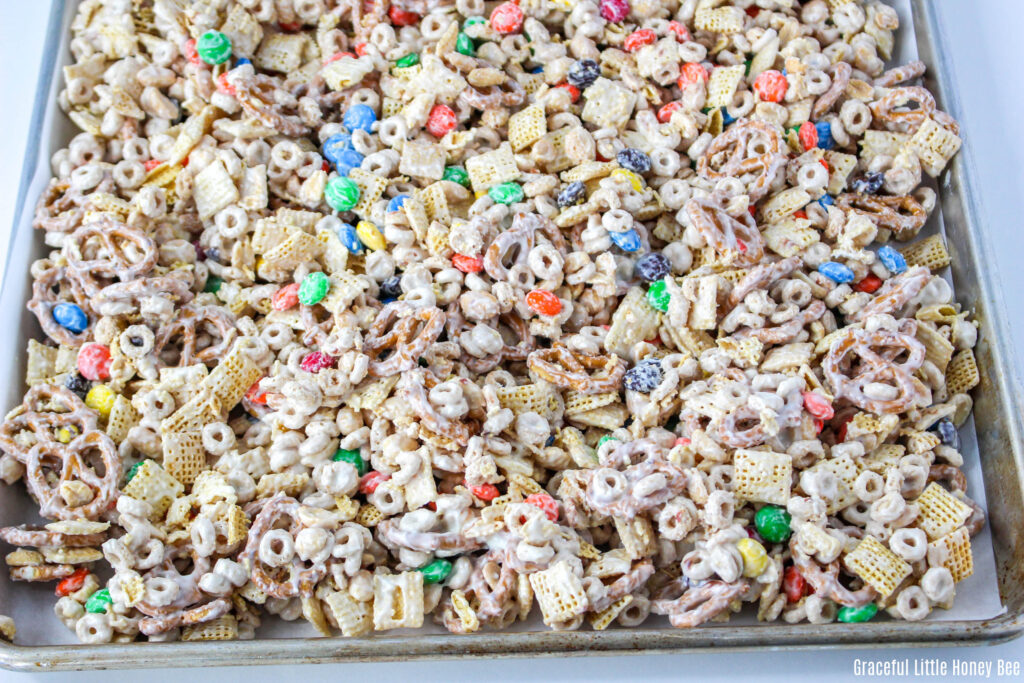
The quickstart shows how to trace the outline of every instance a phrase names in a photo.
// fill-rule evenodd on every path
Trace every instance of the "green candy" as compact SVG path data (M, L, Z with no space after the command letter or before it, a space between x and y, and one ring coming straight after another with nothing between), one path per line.
M783 508L773 505L766 505L757 512L754 519L756 530L763 539L771 543L780 543L785 541L791 536L791 515Z
M878 613L878 606L874 603L869 603L861 607L841 607L838 612L837 620L844 623L860 623L869 621Z
M492 200L499 204L509 205L515 203L521 202L524 198L524 192L521 186L514 182L507 182L493 186L488 190L488 194Z
M486 23L486 19L480 16L475 16L467 18L464 22L463 27L464 29L472 26Z
M325 199L332 209L339 211L350 211L358 204L360 197L360 190L355 181L345 177L337 177L329 181L325 189Z
M461 54L469 56L473 56L475 53L475 46L472 39L468 35L461 31L457 36L456 43L456 51Z
M454 182L463 186L468 187L469 185L469 177L467 172L463 169L459 167L450 166L445 168L442 179L448 181Z
M597 444L598 451L603 445L609 441L618 441L620 440L616 437L609 434L601 437Z
M220 277L214 276L209 276L204 287L204 292L211 293L217 293L220 289L224 281Z
M355 467L360 477L366 474L369 468L366 462L361 456L359 450L339 449L331 459L336 462L347 462Z
M217 65L223 63L229 59L232 53L232 47L230 39L222 32L211 30L203 34L198 40L196 44L196 50L201 60L211 65Z
M667 289L667 283L663 280L659 280L651 284L647 290L646 297L648 304L653 308L662 312L667 312L668 307L671 296Z
M410 53L396 60L395 65L399 68L405 68L413 66L419 63L420 59L419 55L416 53Z
M437 559L416 570L423 574L423 579L425 583L432 584L443 582L450 574L453 568L452 562L444 559Z
M126 483L130 482L138 472L141 467L145 461L141 461L134 464L129 470L126 476Z
M298 299L301 304L311 306L316 304L323 300L329 290L330 282L327 276L321 272L314 272L307 275L301 282L298 293Z
M108 606L112 603L112 599L107 588L103 588L92 594L87 600L85 604L85 611L89 613L103 613L107 612Z

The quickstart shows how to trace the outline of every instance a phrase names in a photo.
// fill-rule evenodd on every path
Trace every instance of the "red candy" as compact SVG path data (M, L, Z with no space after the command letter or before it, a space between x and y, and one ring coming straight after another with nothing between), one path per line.
M470 488L471 493L477 498L486 502L490 502L499 496L499 491L495 485L489 483L471 487Z
M843 418L837 432L837 443L841 443L845 442L847 435L848 425L853 417L852 413L844 418Z
M682 42L689 42L692 38L688 28L683 24L677 21L670 21L668 25L669 31L676 35L677 41Z
M437 104L430 111L426 125L427 130L436 137L441 138L456 127L457 123L457 118L453 109L446 105L442 104Z
M831 171L830 167L826 159L823 158L819 160L819 161L828 172L832 172Z
M105 345L98 343L87 343L80 348L77 358L77 368L80 374L87 379L93 381L107 380L110 376L111 356L109 348Z
M670 121L673 114L682 107L682 103L678 101L673 101L661 107L657 113L657 118L660 123L667 123Z
M311 373L316 373L321 370L330 368L335 365L336 359L320 351L315 351L304 356L300 363L300 367L304 370Z
M683 90L689 85L696 83L699 81L707 82L709 76L707 71L700 63L694 62L688 62L683 65L681 69L681 75L677 81L677 85Z
M691 439L683 437L678 437L674 442L673 446L687 446L691 443Z
M644 46L652 44L656 41L657 37L654 31L650 29L640 29L627 36L623 45L626 51L632 52L637 50Z
M601 0L600 7L600 13L603 18L610 22L621 22L625 20L628 15L630 10L630 6L628 0Z
M871 293L875 292L882 284L882 279L872 273L870 273L854 286L855 290L860 292Z
M287 310L299 304L298 297L300 283L293 283L281 288L271 296L271 304L273 309L279 311Z
M57 585L55 591L55 595L59 597L64 597L81 589L82 588L89 573L88 569L83 567L76 570L70 575L60 581Z
M788 86L788 82L785 76L780 72L776 70L766 70L757 76L754 82L754 88L761 100L776 103L780 102L784 99Z
M150 172L162 163L160 160L151 159L144 162L144 167L147 172Z
M521 30L524 19L524 14L516 2L509 1L498 5L492 12L490 16L490 23L492 28L497 32L501 34L506 34L517 33Z
M806 391L802 393L804 406L808 413L814 417L824 420L828 420L834 418L834 410L831 404L822 396L814 392Z
M803 219L807 219L808 217L805 211L801 209L795 212L794 212L793 216L796 218Z
M344 57L356 58L355 54L351 52L338 52L325 59L322 64L326 65L339 60Z
M259 386L260 382L259 380L251 385L245 394L245 398L254 404L263 405L267 404L267 393L262 391Z
M286 32L293 33L300 31L302 27L302 24L298 22L279 22L279 26L281 30Z
M365 56L368 52L368 44L365 42L359 42L354 45L355 52L359 56Z
M546 290L533 290L526 295L526 302L529 307L540 315L549 316L556 316L562 311L562 305L557 296L551 292Z
M201 65L202 63L196 47L196 39L190 39L185 42L183 52L184 55L189 62L195 65Z
M559 507L557 502L549 495L545 493L534 493L525 498L524 502L539 508L542 510L550 521L557 521L559 514Z
M234 86L229 83L227 79L227 72L226 72L217 77L217 89L220 91L232 96L236 95L236 90Z
M380 484L390 479L390 476L378 471L372 471L361 477L359 484L359 492L365 495L372 494Z
M814 124L809 121L805 121L800 126L798 132L798 138L805 151L815 148L818 144L818 134L817 129Z
M392 4L389 10L389 17L394 25L399 26L410 26L415 24L420 21L420 16L418 14L400 9Z
M807 586L806 581L796 568L795 566L788 566L784 572L783 587L789 603L797 603L807 592Z
M458 270L464 273L476 273L482 271L484 266L482 258L469 256L461 254L455 254L451 259L454 267Z
M571 102L574 103L578 102L581 94L579 89L571 84L567 83L563 83L555 87L561 89L565 89L570 95Z

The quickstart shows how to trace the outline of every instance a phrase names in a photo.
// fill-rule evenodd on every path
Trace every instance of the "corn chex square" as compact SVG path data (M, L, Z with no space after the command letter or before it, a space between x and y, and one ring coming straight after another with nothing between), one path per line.
M547 133L547 123L544 106L538 104L527 107L513 115L508 119L508 137L513 151L518 152L528 147L541 138Z
M932 176L937 176L960 149L962 141L958 135L944 128L929 117L921 125L906 144L919 157L923 171Z
M173 501L179 497L184 491L184 486L152 460L145 460L128 483L123 489L123 493L130 497L150 504L152 511L149 518L153 520L161 519Z
M423 587L423 574L417 571L412 571L394 575L376 574L373 578L373 625L375 630L380 631L398 628L419 628L423 623L424 612Z
M360 191L360 200L353 209L354 213L365 219L369 220L373 204L381 198L388 184L387 179L359 168L350 170L349 178L356 183Z
M850 457L842 456L821 461L804 471L812 472L826 471L834 475L838 485L836 497L826 502L826 512L831 515L855 503L858 499L853 489L854 483L859 473L855 464Z
M963 526L972 513L972 508L954 496L936 482L932 482L916 500L919 511L919 515L916 521L916 525L923 530L932 541L947 535Z
M733 457L734 475L734 491L737 496L750 501L786 505L790 497L792 480L792 457L787 454L765 451L738 449Z
M744 63L727 67L718 67L712 70L707 83L707 97L705 106L711 108L726 107L731 104L737 88L744 77L745 67Z
M885 597L889 596L911 572L911 566L874 537L867 534L854 550L846 555L845 563L849 570Z
M541 609L544 623L549 626L566 621L586 611L589 601L580 580L572 571L568 563L562 560L545 570L530 575L530 582Z
M636 343L651 338L657 333L661 320L660 312L648 304L643 289L634 286L627 293L613 315L610 327L605 339L605 346L607 350L621 357L628 357L630 351Z
M947 568L952 575L954 582L958 582L973 574L973 557L969 533L965 526L930 543L928 549L928 561L931 566L941 566Z
M234 182L221 160L217 159L195 176L193 195L199 217L204 220L210 218L222 209L237 201L239 197L238 190Z
M502 144L499 148L483 154L467 159L465 165L474 192L484 192L495 185L516 180L520 177L520 171L515 161L511 147L507 142Z

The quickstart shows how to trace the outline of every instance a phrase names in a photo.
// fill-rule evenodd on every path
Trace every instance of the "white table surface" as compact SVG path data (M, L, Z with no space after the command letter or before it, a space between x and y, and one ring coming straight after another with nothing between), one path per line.
M996 679L999 660L1017 663L1024 671L1024 639L992 647L907 650L861 650L635 657L603 657L452 662L428 662L213 669L119 673L14 674L0 671L0 680L21 683L36 681L80 683L119 680L156 682L214 678L220 683L277 681L303 678L310 681L341 677L351 680L479 681L498 680L599 682L643 679L649 681L707 680L808 681L857 679L856 660L911 659L909 680L914 678L914 660L934 659L945 664L950 675L956 662L992 663L991 677ZM1024 112L1024 90L1020 85L1020 26L1024 20L1024 3L995 0L932 0L939 3L949 49L955 57L957 83L966 109L961 121L967 142L964 153L971 155L979 171L984 228L996 236L997 271L1004 276L1007 312L1014 333L1024 335L1024 268L1019 260L1024 252L1022 217L1024 146L1019 120ZM6 102L0 109L0 269L4 261L14 211L50 0L0 0L0 89ZM1017 348L1018 368L1023 363L1024 347ZM972 676L957 676L953 680L973 680Z

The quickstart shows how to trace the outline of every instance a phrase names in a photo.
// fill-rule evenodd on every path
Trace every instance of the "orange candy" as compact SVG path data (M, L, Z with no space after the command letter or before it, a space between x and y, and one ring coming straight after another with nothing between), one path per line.
M537 313L544 316L556 316L562 311L562 305L557 296L551 292L546 290L533 290L526 295L526 302L529 307Z

